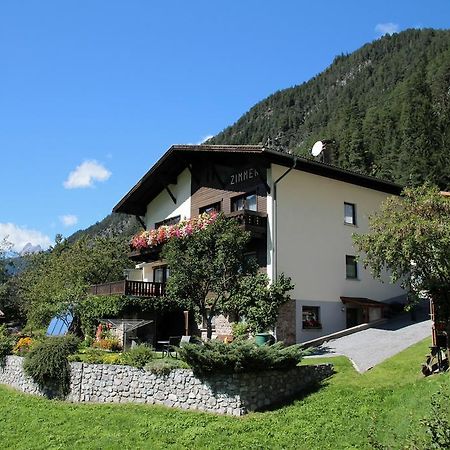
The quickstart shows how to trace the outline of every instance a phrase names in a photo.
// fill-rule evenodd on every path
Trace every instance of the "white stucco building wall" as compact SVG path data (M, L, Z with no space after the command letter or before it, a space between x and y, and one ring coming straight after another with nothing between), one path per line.
M181 220L186 218L190 218L191 202L191 175L188 169L186 169L178 175L176 184L170 184L168 187L172 193L176 200L175 204L166 189L164 189L148 204L145 219L147 229L153 229L156 223L175 216L180 216Z
M268 274L275 275L274 258L276 263L278 274L283 273L291 277L295 287L290 296L296 300L296 342L301 342L342 329L346 327L346 308L340 300L340 296L357 297L365 297L380 301L385 301L404 295L404 291L397 285L391 285L387 276L384 283L373 279L369 271L363 269L361 261L358 265L358 279L346 279L346 255L358 255L352 244L352 233L366 233L368 229L368 216L377 209L388 194L348 183L292 169L277 185L276 214L276 235L274 239L275 214L273 198L273 184L288 168L272 164L268 177L272 187L268 200L269 223L268 238ZM321 330L312 329L302 330L302 306L320 306ZM344 202L356 204L356 226L348 225L344 223ZM275 238L277 250L275 259L272 242Z
M180 220L189 219L191 210L191 175L188 169L186 169L178 175L176 184L170 184L168 187L176 200L175 204L165 188L148 204L144 221L148 230L155 228L155 224L171 217L180 216ZM154 282L154 269L162 264L161 260L156 262L140 264L136 267L140 269L142 281L150 282Z

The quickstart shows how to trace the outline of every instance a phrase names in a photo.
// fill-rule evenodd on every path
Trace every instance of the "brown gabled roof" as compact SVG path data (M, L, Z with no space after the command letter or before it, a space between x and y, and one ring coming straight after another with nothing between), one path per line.
M113 209L113 212L132 214L141 216L145 215L147 204L169 184L175 183L178 175L189 165L192 158L206 157L210 155L231 154L235 156L239 154L255 157L263 163L273 163L334 179L392 194L399 194L402 188L400 185L340 168L308 158L268 149L261 145L173 145L168 150L123 198Z

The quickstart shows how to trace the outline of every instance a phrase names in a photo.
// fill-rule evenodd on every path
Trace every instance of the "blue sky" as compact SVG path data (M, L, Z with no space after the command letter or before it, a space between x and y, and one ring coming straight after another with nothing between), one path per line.
M246 0L210 1L91 0L79 1L25 1L3 0L0 7L0 240L7 233L18 251L27 242L48 246L57 232L67 236L102 219L169 146L175 143L197 143L229 126L253 105L275 91L304 82L327 67L338 54L350 52L386 33L413 27L450 28L450 5L448 1L380 1L372 2L323 0L319 2Z

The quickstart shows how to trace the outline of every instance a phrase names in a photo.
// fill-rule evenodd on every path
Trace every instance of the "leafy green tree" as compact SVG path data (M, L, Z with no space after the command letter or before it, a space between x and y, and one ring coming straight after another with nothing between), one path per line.
M245 322L248 326L250 331L254 333L256 332L267 331L275 327L280 307L290 299L288 292L294 288L289 277L285 277L282 273L276 283L269 284L269 279L265 273L258 272L258 273L240 277L238 284L238 288L230 299L229 309L233 311L238 317L245 317Z
M78 304L86 295L90 285L113 281L123 278L123 270L130 265L127 255L125 241L121 238L96 237L92 239L82 238L71 244L60 239L50 251L29 256L29 262L26 269L18 276L17 283L18 294L27 306L27 317L30 324L38 327L46 325L52 316Z
M450 199L440 193L439 189L430 185L414 188L406 188L400 197L389 197L382 205L381 209L370 218L370 233L362 235L354 235L354 241L358 250L364 254L364 267L370 267L374 276L379 278L385 269L390 270L392 282L400 281L416 299L425 295L431 298L438 313L438 320L446 323L447 331L450 336Z
M249 233L243 230L236 221L220 217L201 231L182 239L172 239L164 245L162 256L170 268L170 275L167 285L167 296L181 306L191 309L200 315L207 326L207 339L212 337L212 318L219 313L227 313L238 312L245 315L250 312L250 308L259 306L272 314L272 309L276 309L282 302L278 296L274 295L277 288L282 290L277 283L268 288L266 277L257 275L258 269L256 263L245 256L245 250L250 238ZM252 297L248 296L248 289L250 283L257 290ZM238 298L245 299L245 304L238 305ZM288 300L289 296L284 296L284 301Z
M14 279L8 272L8 267L13 265L11 261L7 261L7 255L13 245L5 238L0 242L0 308L9 320L20 320L24 318L23 310L23 306L15 294L15 288Z
M7 269L5 259L7 252L11 249L12 245L7 239L5 236L0 242L0 286L4 283L5 283L8 277L7 274Z

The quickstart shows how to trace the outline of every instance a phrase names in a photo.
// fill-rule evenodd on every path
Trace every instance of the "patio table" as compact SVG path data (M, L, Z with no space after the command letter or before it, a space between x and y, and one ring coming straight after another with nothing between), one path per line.
M157 343L158 347L162 348L162 354L163 358L167 353L167 356L169 356L169 345L170 341L168 340L158 340Z

